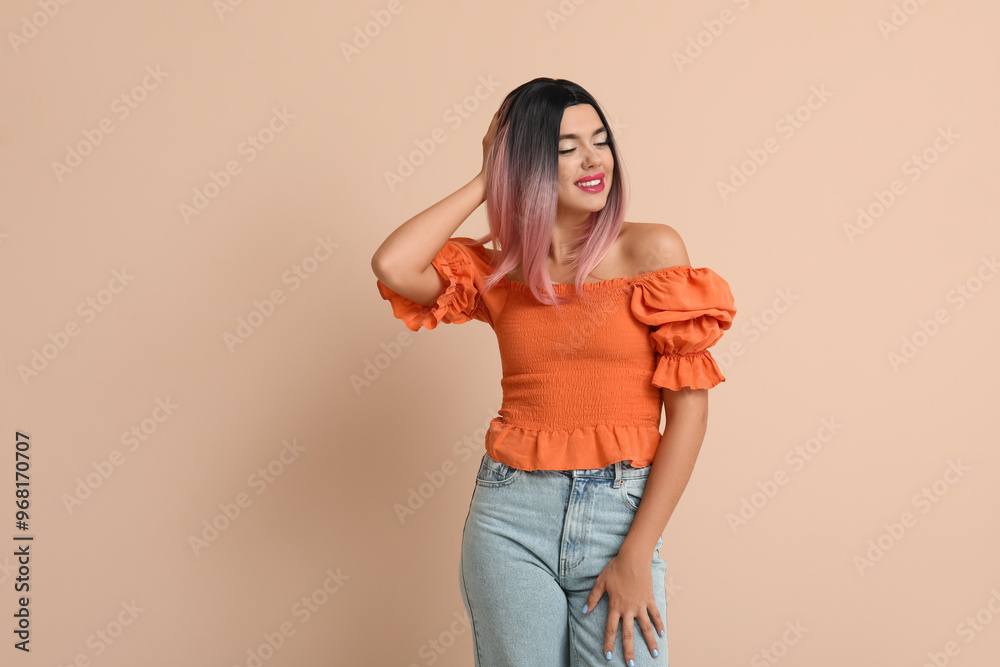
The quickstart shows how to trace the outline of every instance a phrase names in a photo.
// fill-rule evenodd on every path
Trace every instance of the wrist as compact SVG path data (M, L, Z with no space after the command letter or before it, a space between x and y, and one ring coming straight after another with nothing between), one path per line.
M632 535L628 535L622 543L619 549L618 554L622 559L652 562L653 554L656 544L648 545L639 540L635 539Z
M480 204L486 201L486 177L484 171L480 171L472 180L476 187L479 195L479 200Z

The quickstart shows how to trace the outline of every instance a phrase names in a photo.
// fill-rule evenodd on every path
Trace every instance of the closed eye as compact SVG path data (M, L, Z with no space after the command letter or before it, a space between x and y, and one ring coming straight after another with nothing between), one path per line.
M568 149L559 151L560 154L568 154L574 151L576 149L574 148L570 148L572 149ZM607 142L600 142L595 145L602 146L608 146L609 142L605 141Z

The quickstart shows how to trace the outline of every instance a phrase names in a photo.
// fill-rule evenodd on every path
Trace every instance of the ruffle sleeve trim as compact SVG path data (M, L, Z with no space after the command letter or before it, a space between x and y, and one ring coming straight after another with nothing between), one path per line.
M479 303L479 296L474 279L477 274L477 269L467 254L460 249L457 244L449 240L432 261L432 265L438 273L447 283L445 290L441 293L433 306L429 306L417 303L395 292L379 280L376 281L380 296L390 302L393 316L403 321L409 330L418 331L421 327L432 330L440 323L463 323L473 319Z
M735 302L728 283L711 269L679 266L651 273L634 284L631 303L631 309L636 318L651 327L650 342L658 356L652 382L654 386L675 390L687 387L697 389L713 387L726 380L709 350L731 326L736 313Z
M663 354L658 358L652 381L653 386L675 390L685 387L694 389L711 388L726 380L719 367L709 351L704 351L686 355L670 354Z
M493 459L523 470L558 470L602 468L620 460L630 460L633 467L645 467L651 464L661 438L657 425L606 425L586 426L569 429L527 429L504 423L500 416L492 420L485 439L486 450Z

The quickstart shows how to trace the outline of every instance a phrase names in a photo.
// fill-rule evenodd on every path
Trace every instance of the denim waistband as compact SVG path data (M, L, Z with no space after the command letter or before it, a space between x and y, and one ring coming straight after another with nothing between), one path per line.
M556 471L569 477L574 478L606 478L615 480L613 486L618 487L623 479L638 478L647 477L652 466L647 466L643 468L635 468L631 466L629 460L619 461L602 468L584 469L573 469Z

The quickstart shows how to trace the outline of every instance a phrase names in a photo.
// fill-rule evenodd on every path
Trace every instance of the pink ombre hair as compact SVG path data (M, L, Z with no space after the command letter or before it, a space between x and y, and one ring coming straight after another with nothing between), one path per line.
M547 267L547 260L558 204L558 137L565 108L579 104L590 104L607 130L608 142L614 161L614 173L605 207L590 216L588 228L579 238L583 243L568 256L577 267L574 283L577 296L586 301L582 287L587 276L611 248L621 229L627 196L627 184L623 166L610 125L597 101L579 85L563 79L537 78L511 91L501 104L496 135L486 159L486 203L490 233L472 241L478 245L491 241L500 254L493 272L486 278L484 287L487 291L520 265L530 291L540 303L559 306L561 300L553 288Z

